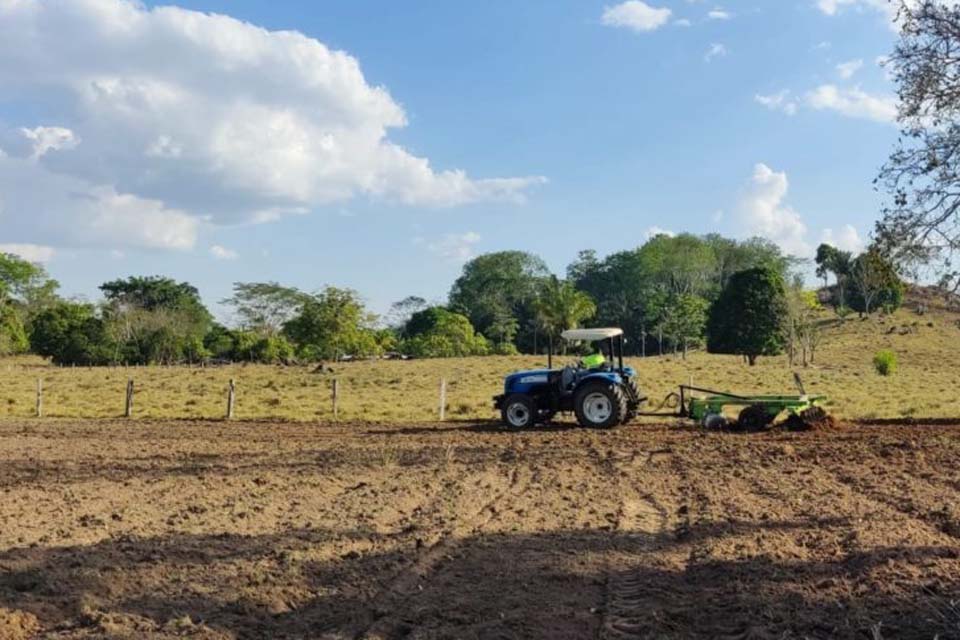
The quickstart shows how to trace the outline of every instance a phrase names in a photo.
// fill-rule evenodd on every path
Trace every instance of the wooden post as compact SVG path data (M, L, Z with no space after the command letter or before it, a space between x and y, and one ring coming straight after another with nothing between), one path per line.
M232 377L229 381L228 395L227 408L227 412L226 416L228 420L232 420L234 418L235 396L235 381Z
M332 396L331 394L333 416L335 421L338 421L338 410L339 388L339 382L337 378L332 379Z
M134 394L134 380L129 378L126 389L125 410L124 416L128 418L132 417Z
M37 382L36 411L36 417L42 417L43 412L42 393L43 392L42 379L38 377Z
M440 385L440 397L439 414L439 418L441 422L445 420L446 399L447 391L447 383L445 378L441 378Z

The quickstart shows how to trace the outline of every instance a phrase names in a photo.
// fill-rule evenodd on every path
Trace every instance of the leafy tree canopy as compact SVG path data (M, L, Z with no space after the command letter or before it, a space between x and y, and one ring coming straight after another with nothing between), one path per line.
M732 275L727 285L711 308L707 326L708 350L713 353L746 355L752 366L758 356L769 356L781 354L786 346L788 309L785 286L783 277L775 271L768 268L761 267L739 272Z

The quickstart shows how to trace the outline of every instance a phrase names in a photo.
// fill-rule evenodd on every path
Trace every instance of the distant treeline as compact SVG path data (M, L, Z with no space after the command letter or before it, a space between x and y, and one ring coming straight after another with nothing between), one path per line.
M446 304L435 305L413 295L394 304L385 319L368 311L356 291L329 286L312 294L273 282L235 283L233 295L224 301L235 313L236 327L217 324L193 285L158 276L120 279L101 284L103 299L95 304L60 298L57 284L42 267L8 254L0 254L0 355L31 352L64 364L96 365L113 364L194 363L215 361L302 362L395 354L417 357L444 357L494 354L543 353L567 327L610 325L624 328L632 353L683 352L712 342L722 352L761 355L782 350L813 355L817 296L803 291L802 282L794 273L801 262L783 254L775 244L762 239L739 241L715 235L700 235L656 236L637 248L600 257L593 251L582 251L561 277L551 273L539 257L517 250L482 255L468 262L452 287ZM834 306L842 317L849 308L862 313L899 306L903 288L892 268L875 250L856 257L824 245L817 254L818 275L836 280ZM754 287L738 304L771 307L779 337L762 350L729 343L710 316L739 273L753 271L761 276L739 280ZM775 300L748 297L769 284Z

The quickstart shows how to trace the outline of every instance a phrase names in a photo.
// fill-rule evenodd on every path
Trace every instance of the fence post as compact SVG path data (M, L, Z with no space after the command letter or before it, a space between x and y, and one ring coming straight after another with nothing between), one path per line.
M446 400L447 390L447 383L445 378L441 378L440 385L440 395L439 418L442 423L445 419Z
M228 420L232 420L234 418L235 396L235 381L232 377L229 381L228 395L227 408L227 414L226 416Z
M42 417L43 411L43 406L42 395L43 391L42 378L38 378L37 381L36 411L36 417Z
M134 383L133 379L128 379L126 390L125 409L124 417L128 418L132 417L134 394Z
M339 388L339 382L337 378L332 379L332 409L335 422L338 421L338 410Z

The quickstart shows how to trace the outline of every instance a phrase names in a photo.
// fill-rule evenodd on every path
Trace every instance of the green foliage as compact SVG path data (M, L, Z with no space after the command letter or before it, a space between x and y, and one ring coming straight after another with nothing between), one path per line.
M221 302L234 308L242 328L251 330L268 337L279 333L286 322L293 318L310 296L295 288L282 286L275 282L262 282L246 283L238 282L233 285L233 295Z
M509 333L516 331L515 342L522 350L531 349L534 341L535 321L534 303L539 283L549 275L546 265L539 257L519 251L507 251L482 255L472 260L466 264L460 277L455 281L449 296L450 309L467 317L476 330L487 336L492 336L502 341L512 338Z
M852 254L850 252L842 251L828 244L821 244L817 250L815 261L817 266L815 275L824 279L825 285L829 274L833 274L836 282L836 290L834 298L834 306L838 309L845 307L848 303L847 293L853 268Z
M898 363L897 357L894 352L887 350L881 350L874 355L873 362L874 367L877 373L882 376L888 376L892 375L896 372Z
M26 331L20 316L12 305L0 305L0 356L14 355L26 352L29 348L29 343Z
M576 287L590 295L598 305L594 324L622 327L637 352L644 336L662 335L671 340L665 323L670 320L670 333L692 337L688 330L677 331L678 314L669 314L669 307L681 296L696 296L709 302L715 299L735 272L762 266L784 277L796 261L783 255L777 246L763 239L731 240L715 234L699 237L687 233L674 237L663 235L657 236L638 249L611 254L601 261L593 251L580 252L577 260L568 267L568 277Z
M296 316L284 324L284 335L296 344L298 355L305 360L335 360L345 355L363 357L379 354L381 349L372 326L376 318L366 310L357 293L351 290L328 287L307 299Z
M664 333L673 343L677 347L681 348L685 356L689 348L696 348L702 345L706 326L709 304L704 298L690 294L672 295L665 303L662 326Z
M63 301L40 312L33 322L30 337L31 348L34 353L52 358L53 362L59 364L100 365L109 363L115 348L105 330L103 321L97 316L94 305Z
M784 351L787 338L786 323L789 312L783 277L771 269L762 267L739 272L733 275L715 303L711 307L707 330L708 336L708 350L712 353L739 354L746 356L752 366L758 357L778 355Z
M489 343L482 335L476 333L468 318L442 307L431 307L412 315L404 330L405 339L402 344L402 350L409 355L420 358L429 357L456 357L474 355L487 355L491 351Z
M555 276L549 276L540 286L535 306L537 320L548 336L558 337L562 331L579 327L583 321L593 317L596 312L596 306L590 296L583 292L576 289L570 281L559 279Z
M861 255L853 262L850 273L851 287L849 305L855 311L866 315L881 308L891 313L903 304L904 286L892 264L888 261L874 248Z

